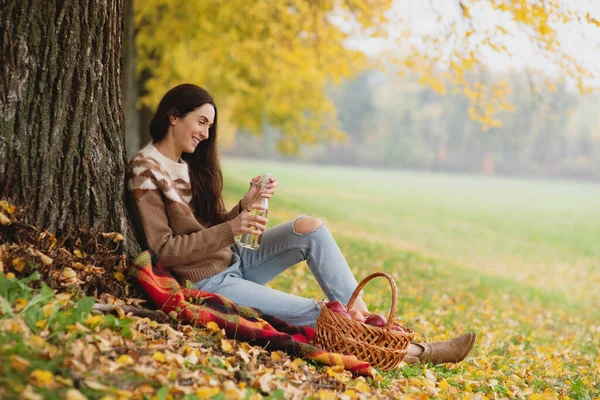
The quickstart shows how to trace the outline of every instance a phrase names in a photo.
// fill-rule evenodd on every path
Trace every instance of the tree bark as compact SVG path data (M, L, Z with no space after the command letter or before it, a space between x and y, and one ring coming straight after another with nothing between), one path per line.
M136 67L135 29L134 12L134 0L124 0L124 21L123 44L123 68L122 81L123 98L125 121L125 130L127 157L129 160L141 147L141 140L139 134L139 122L137 104L138 96L137 92Z
M0 196L25 207L35 224L58 234L69 232L81 227L97 228L103 231L127 232L127 219L123 200L125 159L124 115L122 109L120 78L121 74L121 37L123 30L123 0L0 0L0 58L2 65L0 77Z

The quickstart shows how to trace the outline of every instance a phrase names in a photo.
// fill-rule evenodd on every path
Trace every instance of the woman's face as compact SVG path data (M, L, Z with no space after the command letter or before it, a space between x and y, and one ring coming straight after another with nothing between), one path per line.
M176 148L186 153L193 153L200 142L209 138L209 129L213 124L215 116L215 110L213 106L207 103L193 110L182 118L172 117L171 122L173 126L172 133L172 137Z

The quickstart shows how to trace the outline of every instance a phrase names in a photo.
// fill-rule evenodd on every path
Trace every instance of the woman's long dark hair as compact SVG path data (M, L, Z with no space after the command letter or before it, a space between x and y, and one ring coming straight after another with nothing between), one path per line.
M207 222L213 225L223 222L225 208L222 196L223 180L216 143L217 137L217 108L211 95L204 89L192 84L183 84L170 89L163 97L150 124L150 135L155 143L161 141L166 135L170 122L170 116L182 118L189 113L205 104L210 104L216 109L213 124L209 129L209 138L200 142L193 153L183 153L181 158L189 164L189 169L195 213L203 222Z

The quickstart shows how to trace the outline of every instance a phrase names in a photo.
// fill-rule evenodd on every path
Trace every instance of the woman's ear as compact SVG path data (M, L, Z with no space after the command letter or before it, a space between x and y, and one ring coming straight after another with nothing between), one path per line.
M169 114L169 120L171 125L175 125L177 120L177 117L175 115L171 114Z

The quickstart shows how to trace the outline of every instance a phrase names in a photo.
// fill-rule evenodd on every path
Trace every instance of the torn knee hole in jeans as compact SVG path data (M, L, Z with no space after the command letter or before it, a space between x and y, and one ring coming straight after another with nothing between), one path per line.
M293 233L299 236L305 236L318 231L325 225L324 221L314 217L312 217L302 214L295 219L293 225ZM313 229L311 229L306 232L298 232L296 229L296 225L298 221L299 221L306 218L311 218L309 219L320 221L320 224Z

